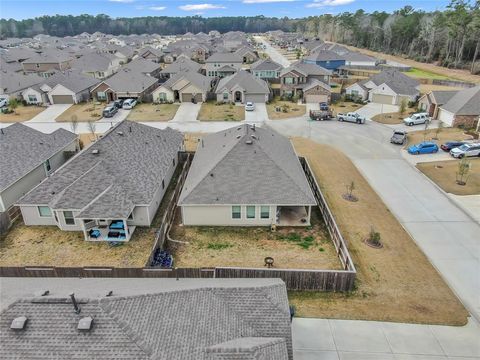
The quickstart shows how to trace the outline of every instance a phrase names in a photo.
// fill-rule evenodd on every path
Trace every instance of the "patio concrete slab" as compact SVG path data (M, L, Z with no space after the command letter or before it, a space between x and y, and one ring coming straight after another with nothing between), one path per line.
M335 351L322 351L300 350L294 350L294 360L339 360L339 356L337 352Z
M339 359L342 360L395 360L395 356L393 354L383 353L368 353L348 352L339 352Z
M345 320L339 320L330 322L335 343L338 351L351 351L373 353L390 353L391 351L388 341L381 326L376 322L360 322Z

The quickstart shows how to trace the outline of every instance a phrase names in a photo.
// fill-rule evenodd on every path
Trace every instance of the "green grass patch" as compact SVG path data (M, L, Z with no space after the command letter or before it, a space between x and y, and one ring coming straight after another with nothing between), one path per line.
M228 243L208 243L207 245L207 249L217 250L221 250L229 248L234 246Z
M414 78L433 79L443 80L450 79L452 78L450 78L442 75L427 71L416 68L413 68L404 74Z

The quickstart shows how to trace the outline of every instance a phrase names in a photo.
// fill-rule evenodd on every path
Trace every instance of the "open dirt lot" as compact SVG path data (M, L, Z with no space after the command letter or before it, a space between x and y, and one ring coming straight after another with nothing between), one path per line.
M179 107L179 104L139 104L133 108L127 118L128 120L145 122L152 121L169 121L173 119Z
M463 186L456 183L458 167L460 160L452 160L433 162L417 163L417 168L444 190L446 192L458 195L476 195L480 194L480 158L467 158L471 165L471 167L467 179L467 183Z
M171 238L188 242L188 244L173 246L170 241L169 245L175 260L175 267L203 267L232 266L256 268L263 268L265 257L269 256L275 258L274 268L330 269L340 269L341 265L331 241L321 219L318 209L312 213L312 226L305 228L278 228L276 232L271 232L268 227L197 227L180 225L180 216L178 212L175 226L171 230Z
M245 111L244 106L238 106L231 104L217 104L213 102L206 102L202 103L197 119L201 121L240 121L245 120Z
M276 100L266 105L269 119L273 120L278 119L283 119L295 117L299 117L305 115L306 109L306 105L299 105L295 103L288 101ZM276 111L277 108L280 108L280 111Z
M470 82L480 83L480 75L472 75L468 70L456 69L451 69L443 67L428 63L423 63L401 57L400 56L390 55L383 53L375 52L370 50L358 48L351 46L345 46L348 48L359 52L371 56L383 59L390 60L402 63L415 68L419 70L423 70L425 72L432 73L443 76L448 78L455 79L463 81Z
M352 163L343 153L327 145L321 145L303 138L294 138L293 142L297 153L306 157L323 191L346 241L358 272L355 291L348 293L290 292L289 297L291 303L297 307L298 316L313 317L439 324L462 325L466 323L468 313L421 251ZM382 249L374 249L363 243L373 225L381 235ZM356 190L353 193L359 198L359 202L348 202L341 197L346 191L345 184L354 180Z
M88 103L77 104L73 105L55 119L58 122L70 122L74 120L80 122L97 121L102 117L102 113L104 106L103 104L95 104L92 102Z
M414 113L415 113L415 109L409 108L402 114L399 112L389 113L379 114L373 117L372 116L372 120L383 124L391 124L389 125L399 124L403 123L403 119Z
M464 133L464 130L457 128L444 128L437 134L437 129L427 129L425 139L427 141L433 140L439 145L447 141L463 140L472 138L471 136ZM408 141L406 146L424 141L424 132L423 130L408 132ZM422 124L418 126L423 126Z
M25 121L30 120L41 112L47 108L44 107L31 105L27 106L20 105L15 109L15 113L7 114L0 113L0 123L6 123L21 122Z

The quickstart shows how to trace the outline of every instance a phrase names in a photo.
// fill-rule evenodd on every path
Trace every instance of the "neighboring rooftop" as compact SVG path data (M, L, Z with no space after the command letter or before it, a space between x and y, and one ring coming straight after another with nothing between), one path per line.
M41 165L48 159L61 150L76 139L76 135L64 129L59 129L50 134L46 134L19 123L15 123L1 130L0 135L0 169L0 191L2 191L23 177L37 167Z
M405 95L414 95L418 93L417 87L421 84L416 80L395 69L389 69L381 72L370 77L369 80L373 82L377 86L385 83L389 87L398 94Z
M267 83L263 80L253 76L252 74L243 70L240 70L234 74L221 78L217 85L216 92L219 93L225 89L232 90L234 87L239 86L245 90L247 94L268 94L270 90Z
M242 63L243 60L241 56L237 54L233 53L226 52L226 53L217 52L208 57L205 62L208 63Z
M283 67L279 64L269 59L260 59L251 65L251 70L260 71L278 71L282 69Z
M471 88L460 90L447 101L441 108L452 113L456 115L464 115L469 116L476 115L476 116L480 115L480 86L476 86Z

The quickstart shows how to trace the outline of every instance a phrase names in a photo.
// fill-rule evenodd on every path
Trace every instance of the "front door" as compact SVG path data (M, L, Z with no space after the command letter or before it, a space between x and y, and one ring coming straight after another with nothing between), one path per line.
M241 102L242 100L242 93L240 91L236 91L235 94L235 102Z

